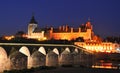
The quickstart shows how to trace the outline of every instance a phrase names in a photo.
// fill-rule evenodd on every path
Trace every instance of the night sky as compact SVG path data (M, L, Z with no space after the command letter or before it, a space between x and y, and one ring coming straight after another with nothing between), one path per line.
M34 13L35 18L38 23L39 27L53 26L56 27L64 24L68 24L68 25L73 27L77 27L84 23L90 18L91 21L93 25L94 33L103 37L108 36L120 36L120 0L1 0L0 5L0 36L5 35L9 35L14 34L18 31L22 31L27 32L27 26L31 18L33 13Z

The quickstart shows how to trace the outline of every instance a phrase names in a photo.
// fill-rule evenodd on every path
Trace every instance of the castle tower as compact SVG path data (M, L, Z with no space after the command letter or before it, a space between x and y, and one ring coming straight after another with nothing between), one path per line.
M90 17L86 23L86 27L87 29L91 29L92 30L93 29L90 19Z
M37 24L38 24L35 19L33 15L29 23L28 28L28 36L31 36L32 34L35 29L36 27L37 29Z

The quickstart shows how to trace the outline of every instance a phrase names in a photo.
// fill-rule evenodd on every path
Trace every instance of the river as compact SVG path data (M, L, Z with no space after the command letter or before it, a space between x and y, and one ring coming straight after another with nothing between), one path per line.
M96 62L92 65L92 68L99 68L112 69L120 69L120 62L107 61L103 60L100 60Z

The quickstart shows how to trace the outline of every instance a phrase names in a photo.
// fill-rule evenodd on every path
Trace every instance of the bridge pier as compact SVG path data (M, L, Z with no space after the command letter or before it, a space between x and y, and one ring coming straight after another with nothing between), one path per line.
M75 51L72 53L73 57L73 65L76 66L80 66L80 53L77 51Z
M15 69L19 70L23 69L27 69L27 63L28 59L27 61L27 56L17 51L13 53L9 56L10 58L10 69Z
M31 61L32 67L36 67L45 66L46 59L46 55L45 55L38 51L35 51L31 56Z
M70 51L69 48L67 48L60 54L59 61L59 65L61 66L65 66L69 65L72 66L73 64L73 56Z
M58 56L55 52L51 51L46 55L46 66L50 66L57 67L58 65Z

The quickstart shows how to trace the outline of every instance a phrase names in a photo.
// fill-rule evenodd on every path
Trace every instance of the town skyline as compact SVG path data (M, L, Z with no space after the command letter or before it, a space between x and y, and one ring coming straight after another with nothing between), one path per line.
M18 31L22 31L21 30L27 33L27 26L32 16L33 11L34 13L35 18L38 23L39 26L42 27L49 26L58 27L64 24L68 24L68 25L73 27L77 27L88 21L88 18L90 18L93 26L94 27L93 31L97 34L103 37L104 36L119 36L119 21L120 13L119 15L120 10L119 9L120 7L119 2L118 0L112 1L103 1L105 0L97 1L94 0L90 1L89 0L81 1L77 0L73 1L72 0L66 1L63 0L59 1L52 0L52 1L45 0L44 2L43 0L37 1L22 1L24 0L18 1L13 0L11 1L2 1L0 5L1 10L0 15L0 21L1 25L0 30L0 35L10 35L14 34Z

